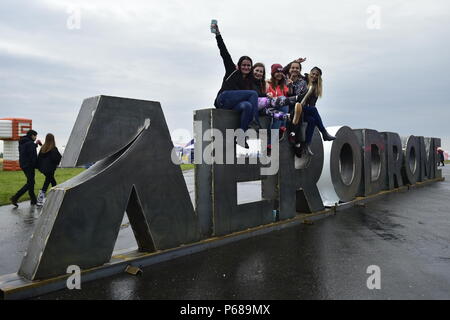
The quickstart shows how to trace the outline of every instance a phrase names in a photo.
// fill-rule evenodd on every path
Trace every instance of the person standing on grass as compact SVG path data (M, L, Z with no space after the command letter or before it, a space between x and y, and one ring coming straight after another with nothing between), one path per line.
M62 157L55 144L55 139L53 134L49 133L46 136L44 145L41 148L38 156L37 163L37 167L41 173L45 175L45 180L42 188L39 192L37 200L37 205L42 206L45 201L45 195L50 183L53 188L57 184L54 176L56 169L60 162Z
M11 203L16 207L18 207L17 200L24 194L28 191L31 201L31 205L36 205L37 201L36 196L34 192L35 178L35 170L37 163L37 154L36 150L38 145L42 145L41 141L39 140L36 141L37 137L37 132L33 130L29 130L26 135L19 140L19 164L25 175L27 180L26 184L19 190L18 190L16 194L10 198Z

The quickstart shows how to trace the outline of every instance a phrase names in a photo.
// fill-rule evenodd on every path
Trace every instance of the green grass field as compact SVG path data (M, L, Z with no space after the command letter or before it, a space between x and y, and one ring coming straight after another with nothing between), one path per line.
M10 204L9 198L12 196L25 184L26 180L25 176L22 171L3 171L3 167L2 165L3 159L0 159L0 205ZM70 179L86 169L80 168L60 168L56 170L55 178L58 184ZM36 195L37 195L44 182L45 178L38 170L36 170L35 185L35 191ZM181 167L182 171L195 168L193 164L184 164ZM26 193L18 200L20 201L30 200L29 199L28 193Z
M10 204L9 198L15 194L26 182L26 178L22 171L0 171L0 205ZM63 169L57 169L55 174L55 178L57 183L61 183L77 175L86 169L80 168L65 168ZM35 191L36 195L37 195L45 180L45 176L36 169L35 182ZM29 199L28 193L26 193L18 200L20 201L30 200Z

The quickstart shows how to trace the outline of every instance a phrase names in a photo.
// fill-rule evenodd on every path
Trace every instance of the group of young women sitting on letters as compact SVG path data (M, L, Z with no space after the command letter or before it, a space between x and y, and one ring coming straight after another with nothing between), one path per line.
M259 115L264 114L272 118L270 129L280 129L280 140L287 136L295 150L295 154L300 157L305 154L313 156L310 146L316 125L321 132L324 142L336 139L326 131L316 106L317 99L323 95L322 70L318 67L313 67L309 74L301 75L302 63L307 59L301 58L293 61L284 67L280 64L273 64L270 71L271 77L266 82L266 72L265 65L259 62L254 64L251 58L247 56L243 56L239 59L237 64L234 63L225 45L217 24L211 26L217 42L225 68L225 73L222 84L214 103L216 108L226 109L239 111L241 115L240 122L240 128L245 132L251 127L260 128ZM302 121L307 124L304 136L300 133ZM269 135L268 153L271 148ZM242 146L248 148L246 140Z

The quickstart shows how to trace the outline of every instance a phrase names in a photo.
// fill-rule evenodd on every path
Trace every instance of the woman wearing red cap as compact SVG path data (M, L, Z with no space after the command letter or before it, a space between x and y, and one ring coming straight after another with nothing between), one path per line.
M269 98L278 98L285 99L288 94L289 89L286 83L286 79L284 74L282 65L278 64L273 64L271 67L271 79L267 83L266 91ZM273 118L270 129L280 129L280 136L282 137L286 128L286 120ZM289 104L279 106L274 108L286 114L289 112ZM268 140L268 149L271 149L271 136L269 133Z
M286 79L284 74L282 65L278 64L273 64L271 67L271 78L267 83L267 95L270 97L274 97L287 96L289 89L286 83Z
M290 115L288 113L279 111L280 107L294 105L297 101L298 97L294 94L291 94L291 97L281 96L273 97L273 93L267 95L267 83L265 79L265 67L263 63L258 62L254 64L253 69L253 75L258 88L258 109L263 113L274 118L279 119L289 119Z

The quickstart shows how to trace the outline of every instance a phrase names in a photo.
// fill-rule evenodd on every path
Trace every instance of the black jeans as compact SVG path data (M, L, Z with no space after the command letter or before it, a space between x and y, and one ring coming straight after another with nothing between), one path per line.
M35 178L35 169L33 168L24 168L26 169L22 169L27 179L27 181L25 185L15 194L14 199L17 201L22 195L28 191L30 198L32 204L36 204L37 201L36 196L34 192Z
M50 172L52 173L45 174L45 180L42 189L42 190L45 194L47 190L50 183L51 183L52 187L56 186L56 181L54 177L54 172Z
M306 132L305 144L310 145L312 140L316 125L321 133L327 132L322 122L322 120L316 107L314 106L305 106L307 107L303 107L303 109L302 114L305 120L308 124Z
M307 123L306 133L304 138L307 145L310 145L312 140L316 125L322 134L327 131L326 130L322 122L321 116L315 106L304 106L303 108L302 115L303 121ZM288 122L287 128L289 133L294 132L296 136L296 143L302 142L298 139L302 136L301 128L302 130L302 122L300 122L296 125L292 124L292 122ZM293 114L294 110L291 106L290 113Z

